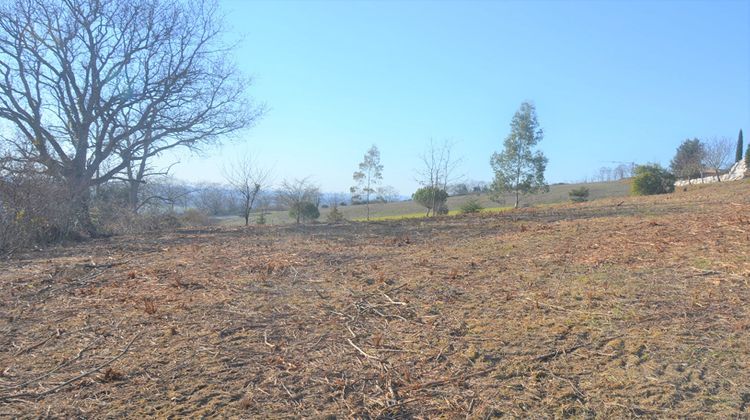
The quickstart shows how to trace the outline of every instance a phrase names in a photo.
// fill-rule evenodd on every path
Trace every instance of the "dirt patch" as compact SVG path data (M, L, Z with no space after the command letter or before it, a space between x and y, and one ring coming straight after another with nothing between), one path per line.
M2 263L0 279L0 416L188 416L215 415L245 417L311 416L404 417L567 417L742 417L750 413L750 189L747 181L659 197L611 199L582 204L523 209L513 212L400 222L194 231L139 237L118 237L22 255Z

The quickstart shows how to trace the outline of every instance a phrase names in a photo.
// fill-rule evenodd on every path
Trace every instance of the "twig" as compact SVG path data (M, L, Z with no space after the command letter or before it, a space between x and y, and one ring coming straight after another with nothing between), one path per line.
M263 333L264 340L264 344L274 349L276 348L276 346L268 342L267 338L267 334L265 330Z
M573 352L578 349L590 346L597 343L599 348L600 347L608 342L621 337L624 335L618 335L616 336L609 337L594 343L593 342L575 345L566 349L559 349L552 352L537 356L533 358L534 361L545 362L555 358L561 355L565 355Z
M25 353L29 352L45 344L53 338L55 338L59 334L56 332L49 337L42 341L28 347L17 352L14 356L18 356Z
M472 398L468 407L466 415L466 419L469 419L472 411L475 399Z
M606 316L608 315L600 312L572 309L546 303L535 300L528 297L524 297L524 299L534 303L535 304L540 306L544 306L549 308L558 310L563 311L579 313L591 315Z
M362 355L367 358L368 358L380 361L378 360L381 360L377 357L370 355L365 352L351 341L351 339L347 338L348 343L353 347Z
M462 381L473 377L480 376L495 370L495 367L491 367L480 371L468 374L456 376L450 378L428 382L421 384L416 384L405 388L411 391L416 391L428 387L430 387L458 381Z
M102 269L108 269L117 266L123 265L128 263L133 259L127 259L129 260L108 263L99 265L100 264L93 263L89 263L83 264L83 267L86 268L93 269L97 268Z
M382 294L391 304L398 305L402 305L406 306L407 305L405 302L395 301L388 296L387 294L383 293Z
M352 338L356 338L357 336L353 331L347 323L346 327L351 334L352 334Z

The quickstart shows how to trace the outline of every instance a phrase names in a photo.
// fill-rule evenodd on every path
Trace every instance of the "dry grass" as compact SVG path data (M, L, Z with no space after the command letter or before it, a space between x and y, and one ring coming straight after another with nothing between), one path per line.
M277 417L281 416L434 417L713 417L726 418L750 415L750 182L738 182L660 197L606 199L580 205L566 205L428 220L343 225L191 231L147 237L120 237L15 257L0 266L0 416L188 416Z

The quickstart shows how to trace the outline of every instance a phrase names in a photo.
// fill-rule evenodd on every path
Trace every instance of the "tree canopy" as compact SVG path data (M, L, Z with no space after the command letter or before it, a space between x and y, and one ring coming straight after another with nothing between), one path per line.
M677 177L685 179L696 178L701 177L706 151L704 146L698 138L687 139L678 147L675 155L670 164L670 168Z

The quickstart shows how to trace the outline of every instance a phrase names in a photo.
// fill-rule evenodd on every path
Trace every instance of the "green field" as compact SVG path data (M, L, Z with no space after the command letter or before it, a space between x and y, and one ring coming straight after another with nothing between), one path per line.
M521 206L533 206L565 202L569 201L568 191L583 186L590 189L590 200L629 195L630 187L630 180L581 184L565 184L551 185L548 193L528 195L521 198ZM425 217L426 209L413 201L409 200L399 202L370 204L370 220L390 220ZM470 200L477 199L486 211L499 211L512 206L514 201L512 195L508 194L505 198L505 202L492 202L487 194L471 194L467 195L449 197L447 204L451 214L457 214L461 206ZM345 219L355 221L362 221L366 219L366 205L351 205L339 207L339 211L344 215ZM265 217L268 224L286 224L294 222L285 211L273 211ZM243 224L244 220L239 217L224 217L226 218L215 219L217 224L224 226L238 226ZM324 222L330 210L321 208L321 215L319 221ZM251 220L258 218L254 215Z

